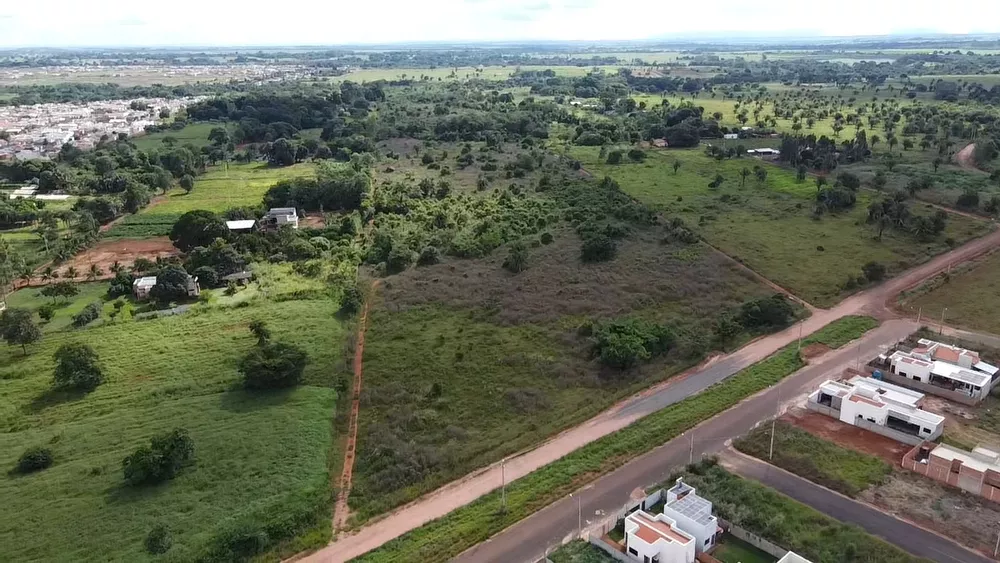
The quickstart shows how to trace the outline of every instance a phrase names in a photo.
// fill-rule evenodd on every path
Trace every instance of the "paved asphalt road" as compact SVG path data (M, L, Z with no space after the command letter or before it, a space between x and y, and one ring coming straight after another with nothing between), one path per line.
M722 458L723 466L739 475L756 480L796 500L843 522L852 523L919 557L924 557L940 563L986 563L993 560L966 549L950 540L879 511L865 504L854 501L792 474L771 466L759 460L728 450Z
M862 358L873 356L917 329L916 323L908 320L894 320L886 322L855 343L827 353L775 386L744 401L740 404L703 423L690 432L673 440L626 464L611 474L605 475L572 497L560 500L458 556L455 560L462 563L523 562L539 560L547 546L553 546L578 530L578 510L583 516L583 527L621 508L633 490L657 484L692 459L692 438L694 459L722 451L728 441L743 434L775 414L780 403L798 403L823 380L840 377L844 369L855 366L860 353Z

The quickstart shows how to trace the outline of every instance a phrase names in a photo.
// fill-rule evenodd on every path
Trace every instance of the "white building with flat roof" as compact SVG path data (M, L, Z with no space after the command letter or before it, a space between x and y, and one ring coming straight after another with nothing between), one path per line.
M663 510L663 514L676 521L679 528L696 538L696 551L701 552L709 550L715 546L717 539L723 530L719 525L717 517L712 514L713 506L711 502L697 495L696 489L685 483L680 477L672 487L666 491L666 500Z
M995 377L1000 369L981 360L977 352L927 339L919 339L918 347L909 351L897 350L883 360L889 363L890 373L900 377L940 387L944 389L964 394L978 401L984 399L992 389Z
M788 552L788 553L775 563L813 563L805 558L791 551Z
M918 443L924 440L933 440L941 436L944 426L944 417L919 408L924 394L872 378L856 377L846 382L828 380L809 396L809 406L814 410L819 410L836 417L843 422L868 429L908 443Z
M676 521L663 514L652 516L641 509L628 515L624 522L627 555L642 563L692 563L696 560L695 538L678 527Z

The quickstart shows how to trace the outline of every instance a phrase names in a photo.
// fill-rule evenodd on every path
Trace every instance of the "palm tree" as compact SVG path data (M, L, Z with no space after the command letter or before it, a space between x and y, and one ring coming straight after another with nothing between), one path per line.
M40 276L42 281L46 283L58 277L58 273L54 271L51 266L47 266Z
M78 276L79 272L74 266L70 266L65 272L64 277L74 281Z
M120 262L116 260L110 267L110 271L116 275L124 271L125 270L124 266L120 264Z
M96 264L91 264L87 276L88 280L93 281L104 274L103 270Z
M31 280L34 274L33 269L29 266L22 262L19 267L18 272L18 277L24 281L26 286L30 285Z

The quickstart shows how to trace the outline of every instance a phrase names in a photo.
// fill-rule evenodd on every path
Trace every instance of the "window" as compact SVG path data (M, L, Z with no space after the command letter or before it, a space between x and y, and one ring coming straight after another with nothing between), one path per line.
M712 538L710 537L705 540L704 544L707 548L708 545L710 545Z
M630 547L628 550L629 553L634 556L638 556L638 553L636 549Z
M924 433L928 434L932 431L929 429L925 428L921 428L921 432Z
M650 557L648 556L644 556L644 563L650 563Z

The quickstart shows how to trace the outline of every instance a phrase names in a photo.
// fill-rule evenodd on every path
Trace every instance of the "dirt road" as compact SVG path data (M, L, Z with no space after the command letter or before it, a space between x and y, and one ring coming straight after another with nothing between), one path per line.
M710 386L765 358L798 338L800 326L796 325L786 330L754 341L740 350L720 357L706 367L670 380L623 401L588 421L555 436L532 449L507 460L505 466L507 482L515 480L651 413L698 393ZM451 483L405 506L349 535L345 534L323 549L305 557L304 561L330 563L344 561L376 548L388 541L471 502L501 485L500 464L494 464ZM811 317L802 322L802 335L809 335L837 319L854 314L868 314L884 319L895 316L885 304L899 293L952 266L980 255L1000 245L1000 231L996 231L939 256L880 285L850 297L831 309L814 311ZM907 322L907 331L918 328L915 323ZM897 340L909 333L893 335Z
M973 159L973 155L975 148L975 143L971 143L956 153L954 159L958 166L966 170L979 171Z

